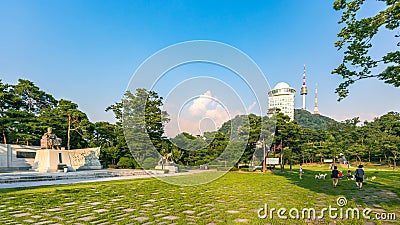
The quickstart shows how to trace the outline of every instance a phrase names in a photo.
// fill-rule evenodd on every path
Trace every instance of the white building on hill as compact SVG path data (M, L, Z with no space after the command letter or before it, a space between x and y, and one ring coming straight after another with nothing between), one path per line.
M291 87L286 83L284 82L280 82L272 89L268 92L269 108L270 110L276 108L281 110L281 112L290 117L291 120L295 119L294 118L294 102L295 92L296 92L295 88Z

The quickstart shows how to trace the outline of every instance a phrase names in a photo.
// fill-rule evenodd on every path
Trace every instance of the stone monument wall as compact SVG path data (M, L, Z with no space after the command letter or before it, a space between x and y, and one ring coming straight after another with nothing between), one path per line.
M69 171L84 170L91 170L102 169L99 159L100 152L100 148L87 148L85 149L62 150L46 149L41 149L37 151L36 157L33 165L33 169L39 172L54 172L59 169L59 165L63 165L67 166Z
M0 171L9 171L28 170L33 169L40 172L56 172L59 168L57 167L61 164L67 165L70 171L83 170L101 169L102 167L99 161L100 148L92 148L69 150L40 149L40 146L32 146L8 144L0 144Z
M99 160L100 152L100 148L87 148L85 149L79 149L73 150L69 152L69 156L71 159L71 165L74 169L78 170L93 169L101 169L101 165Z

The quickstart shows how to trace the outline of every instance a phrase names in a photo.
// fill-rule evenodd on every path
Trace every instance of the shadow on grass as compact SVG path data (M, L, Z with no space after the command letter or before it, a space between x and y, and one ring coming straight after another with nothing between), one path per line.
M100 178L98 181L94 180L90 182L83 182L64 184L53 184L45 185L47 184L36 186L17 187L11 188L4 188L0 189L0 198L2 194L11 194L15 193L20 194L26 193L45 192L57 191L72 192L76 192L81 189L89 189L95 186L103 186L105 187L109 185L125 184L130 183L139 183L151 181L156 181L156 178L151 177L149 178L140 178L125 180L118 180L102 181Z
M378 204L383 203L390 207L400 207L400 175L398 171L386 171L374 170L370 171L366 170L365 175L368 179L363 184L362 190L358 190L354 180L348 180L345 178L339 179L337 187L333 187L333 183L330 176L331 172L330 170L322 168L311 169L303 169L303 175L301 180L299 177L299 169L290 171L286 169L284 172L278 171L274 172L274 175L285 177L290 183L317 193L321 193L333 196L343 196L354 201L358 204L366 203L367 204ZM327 174L325 179L316 179L314 176L320 174ZM343 169L344 176L347 172L347 169ZM372 181L371 178L375 176L377 178ZM355 169L353 169L351 174L354 174Z

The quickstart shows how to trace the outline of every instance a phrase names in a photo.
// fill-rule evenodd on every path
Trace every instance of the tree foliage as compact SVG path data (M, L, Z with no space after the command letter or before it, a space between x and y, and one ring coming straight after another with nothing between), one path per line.
M369 122L362 123L358 117L341 122L337 122L329 118L311 114L301 110L296 110L296 118L292 121L282 113L278 113L272 117L261 117L253 114L247 115L239 115L223 124L219 130L205 133L197 136L187 133L182 133L173 138L167 138L163 136L165 124L168 120L167 113L161 110L162 98L156 92L138 88L135 93L127 92L123 100L106 108L113 111L117 120L115 124L107 122L91 123L85 113L80 110L77 104L65 99L56 100L30 82L21 80L19 88L39 93L40 97L14 90L16 86L0 82L0 133L2 143L14 143L30 145L38 145L41 137L48 127L52 127L55 134L63 139L62 147L68 148L101 147L100 159L104 166L124 168L153 168L162 155L172 153L174 161L185 166L197 166L210 163L233 166L239 159L239 163L251 163L260 164L263 159L264 146L269 157L281 157L282 167L286 164L323 162L323 159L333 159L338 162L344 158L353 162L374 162L396 166L400 150L400 112L390 112ZM44 101L37 99L49 99Z
M386 6L385 8L374 15L370 17L360 18L360 11L368 1L362 0L336 0L333 6L335 10L342 11L342 16L338 23L345 25L338 34L339 40L335 42L335 46L340 50L344 49L344 55L342 63L331 72L340 75L344 80L336 90L340 100L346 97L349 92L347 87L359 80L375 77L383 81L396 87L400 87L400 52L396 50L387 53L376 58L371 57L370 51L374 45L379 45L373 42L373 38L380 32L384 30L392 31L393 35L397 38L399 37L400 13L400 2L396 0L377 0ZM400 43L393 43L393 49L397 49Z
M295 109L294 112L294 118L298 123L299 126L303 128L309 128L315 130L326 130L330 124L335 122L334 120L328 117L318 114L312 114L309 112L305 110L301 109Z
M145 165L150 168L155 166L160 156L158 153L161 152L162 148L164 128L164 123L168 121L167 114L166 112L161 110L161 106L163 105L162 99L156 92L143 89L137 89L135 93L128 91L125 94L122 103L118 105L122 107L122 124L127 144L136 161L141 165ZM115 106L111 108L116 108Z

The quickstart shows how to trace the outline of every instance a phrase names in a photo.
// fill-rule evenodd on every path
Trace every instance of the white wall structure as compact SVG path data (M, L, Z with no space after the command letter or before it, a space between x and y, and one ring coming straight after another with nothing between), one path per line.
M38 146L31 146L8 144L0 144L0 170L6 171L21 170L27 170L31 169L34 162L36 151L41 148Z
M295 119L294 118L294 102L295 92L296 92L295 88L291 87L286 83L284 82L280 82L272 89L268 92L269 108L270 110L276 108L281 110L281 112L290 117L291 120Z

